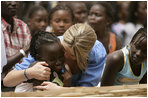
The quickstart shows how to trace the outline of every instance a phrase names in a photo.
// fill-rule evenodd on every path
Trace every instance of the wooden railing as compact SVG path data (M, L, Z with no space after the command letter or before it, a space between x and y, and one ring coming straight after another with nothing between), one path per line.
M126 85L118 86L114 86L98 87L100 88L96 87L74 87L62 89L56 89L49 91L44 91L28 92L22 93L6 92L2 92L2 97L147 97L147 84L140 84L138 85Z

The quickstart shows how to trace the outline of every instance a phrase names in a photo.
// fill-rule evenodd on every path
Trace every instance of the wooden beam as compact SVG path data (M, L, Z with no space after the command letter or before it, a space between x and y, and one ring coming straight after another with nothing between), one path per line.
M55 89L51 91L44 91L28 92L21 93L7 92L2 92L2 97L147 97L147 84L140 84L138 85L127 85L117 86L113 86L99 87L101 88L95 87L74 87L62 89Z

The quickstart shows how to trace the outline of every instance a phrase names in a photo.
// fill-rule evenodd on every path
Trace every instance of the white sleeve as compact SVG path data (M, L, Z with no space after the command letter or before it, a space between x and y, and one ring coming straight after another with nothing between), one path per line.
M1 31L1 74L2 72L3 67L7 64L6 52L5 49L4 38L2 30Z

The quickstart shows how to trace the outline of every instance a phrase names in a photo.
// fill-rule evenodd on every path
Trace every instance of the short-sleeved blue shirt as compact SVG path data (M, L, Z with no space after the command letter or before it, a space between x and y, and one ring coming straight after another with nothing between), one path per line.
M89 54L89 62L87 66L87 68L83 73L83 71L78 74L72 76L72 80L71 85L72 87L81 86L97 86L100 81L102 73L103 73L104 68L107 54L106 55L106 51L102 43L97 40L96 41L94 45ZM15 66L14 70L21 70L26 69L30 66L31 62L32 64L35 60L29 53L28 58L24 58L21 64L17 63ZM59 39L62 40L63 36L60 36Z

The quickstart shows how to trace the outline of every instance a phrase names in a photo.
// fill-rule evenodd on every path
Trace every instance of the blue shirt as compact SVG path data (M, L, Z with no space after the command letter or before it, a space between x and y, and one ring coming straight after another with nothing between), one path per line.
M96 41L94 45L89 54L89 63L88 63L86 71L83 71L76 75L73 75L72 78L71 86L73 87L80 86L97 86L101 78L101 76L103 72L106 59L107 53L106 55L106 51L102 43L97 40ZM35 61L33 57L32 57L29 53L28 58L24 58L21 64L16 63L14 70L20 70L27 69L30 65L32 63ZM59 36L60 40L62 40L63 36Z

